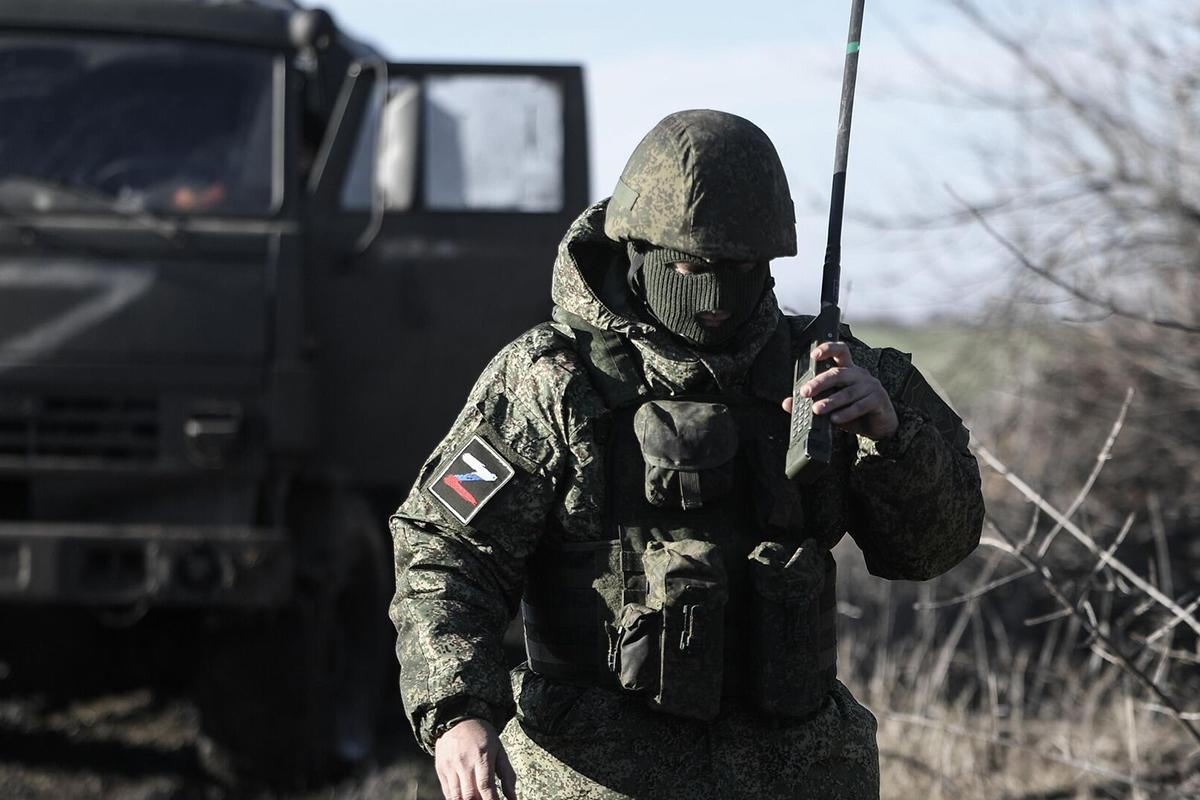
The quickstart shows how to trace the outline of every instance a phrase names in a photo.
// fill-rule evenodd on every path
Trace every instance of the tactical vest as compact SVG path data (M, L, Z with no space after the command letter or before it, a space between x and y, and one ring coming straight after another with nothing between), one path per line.
M706 721L718 715L722 697L739 698L774 716L805 717L819 709L836 676L836 565L828 549L806 536L799 489L782 474L789 418L777 405L742 393L653 397L628 340L555 309L556 330L572 340L608 410L605 418L596 421L597 439L605 451L607 541L563 544L553 537L529 559L522 611L527 656L531 670L561 682L605 687L644 695L650 707Z

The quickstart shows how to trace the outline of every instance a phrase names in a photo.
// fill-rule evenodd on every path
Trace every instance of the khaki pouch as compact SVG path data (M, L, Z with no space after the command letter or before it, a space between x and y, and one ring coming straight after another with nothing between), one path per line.
M831 611L822 614L822 598L825 591L827 554L809 538L793 554L776 542L762 542L749 555L749 573L752 588L750 690L753 700L761 711L772 716L801 717L811 714L820 707L832 684L833 671L827 662L830 657L821 624L833 622Z
M645 498L656 507L689 510L709 506L730 493L734 483L734 460L738 447L737 427L729 408L724 404L689 401L660 400L644 403L634 416L634 429L645 463Z
M724 611L728 593L726 573L718 548L709 542L691 540L676 542L651 542L642 559L648 588L646 604L626 604L620 616L611 666L624 689L646 693L650 707L668 713L709 721L719 713L722 685L724 633Z

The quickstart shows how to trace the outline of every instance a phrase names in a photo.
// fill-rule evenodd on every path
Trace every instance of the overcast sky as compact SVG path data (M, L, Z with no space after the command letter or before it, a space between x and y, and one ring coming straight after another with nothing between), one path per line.
M679 109L705 107L735 112L756 122L773 139L785 165L798 212L799 258L774 262L780 300L799 312L817 308L849 0L742 0L736 3L543 0L446 0L440 3L367 0L330 0L326 5L344 27L377 45L394 61L578 63L585 67L594 198L608 196L632 147L662 116ZM945 185L970 198L985 188L975 149L982 139L1006 153L1007 121L993 113L936 103L940 80L904 44L915 40L965 75L1007 81L1015 72L939 0L873 0L867 3L850 160L843 265L843 303L849 320L886 315L911 319L941 312L969 311L1003 286L994 247L974 230L886 231L864 221L867 216L931 215L955 207Z

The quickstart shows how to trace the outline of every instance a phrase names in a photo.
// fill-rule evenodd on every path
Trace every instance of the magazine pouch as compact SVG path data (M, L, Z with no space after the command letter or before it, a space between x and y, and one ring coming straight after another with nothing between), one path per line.
M664 712L702 720L714 719L720 709L724 632L724 613L728 590L725 570L717 546L699 539L674 542L650 542L642 556L647 585L646 604L625 604L620 617L611 665L624 689L645 693L650 707Z
M794 553L776 542L762 542L749 555L752 609L750 638L752 651L749 671L750 693L755 704L765 714L782 717L806 717L818 710L832 686L835 673L836 638L833 629L836 611L832 557L809 538Z

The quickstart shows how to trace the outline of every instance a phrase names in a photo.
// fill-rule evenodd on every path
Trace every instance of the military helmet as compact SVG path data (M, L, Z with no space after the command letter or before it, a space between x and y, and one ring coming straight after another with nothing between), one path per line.
M748 120L732 114L711 110L689 110L673 113L658 123L638 144L625 167L608 206L604 230L609 239L627 241L641 241L711 260L763 261L796 254L795 216L785 174L774 146L764 132Z

